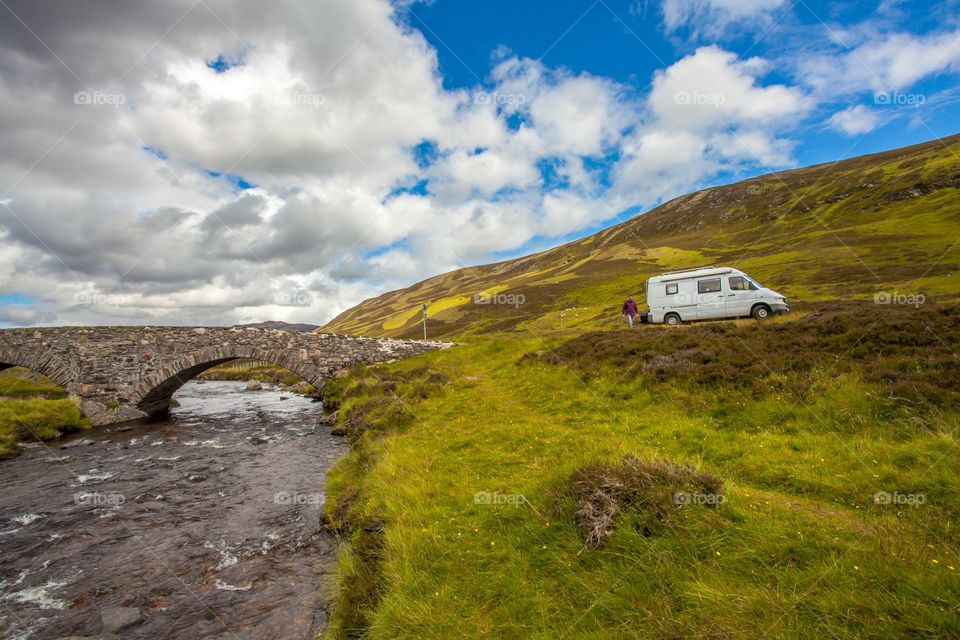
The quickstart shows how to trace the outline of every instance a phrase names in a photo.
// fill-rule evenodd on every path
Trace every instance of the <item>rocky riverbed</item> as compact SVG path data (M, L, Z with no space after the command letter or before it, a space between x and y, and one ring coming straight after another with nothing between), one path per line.
M246 391L244 382L207 382L186 384L176 395L179 404L164 421L95 430L67 441L35 447L0 465L0 637L27 640L82 636L185 639L206 638L240 639L313 638L324 624L323 589L335 566L331 541L320 529L326 471L345 450L345 444L322 425L322 405L310 399L273 388Z

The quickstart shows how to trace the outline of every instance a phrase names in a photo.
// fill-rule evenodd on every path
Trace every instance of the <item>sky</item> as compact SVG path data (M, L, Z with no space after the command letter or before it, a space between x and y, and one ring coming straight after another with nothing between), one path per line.
M322 323L363 300L451 269L530 253L614 225L683 193L768 172L847 158L960 132L960 0L938 2L771 0L301 0L170 0L165 2L0 0L0 326L133 324L222 325L265 320Z

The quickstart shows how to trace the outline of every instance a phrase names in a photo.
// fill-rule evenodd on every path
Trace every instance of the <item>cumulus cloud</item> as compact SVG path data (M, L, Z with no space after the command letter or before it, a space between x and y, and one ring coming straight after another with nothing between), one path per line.
M833 114L828 121L831 126L849 136L860 135L874 130L878 125L880 120L878 115L873 111L862 105L858 105Z
M749 166L782 167L791 164L793 142L777 134L789 128L789 123L803 117L813 106L813 100L799 89L780 84L762 85L761 78L769 64L760 58L741 60L734 54L715 46L701 48L655 75L647 103L652 118L624 142L622 159L615 168L616 183L615 190L629 201L650 202L678 194L719 170L735 171Z

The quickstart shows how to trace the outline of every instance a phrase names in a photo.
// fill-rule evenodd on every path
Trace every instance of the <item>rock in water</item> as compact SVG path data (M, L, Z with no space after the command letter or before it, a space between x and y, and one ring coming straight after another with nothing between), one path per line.
M335 436L342 437L347 435L347 429L340 427L331 430L330 435Z
M86 446L94 444L94 441L89 439L84 438L79 440L75 440L61 445L60 449L64 450L82 446Z
M251 380L246 383L245 390L250 391L262 390L264 385L258 380Z
M100 611L100 616L103 632L112 633L133 625L139 623L143 618L139 609L134 607L110 607Z

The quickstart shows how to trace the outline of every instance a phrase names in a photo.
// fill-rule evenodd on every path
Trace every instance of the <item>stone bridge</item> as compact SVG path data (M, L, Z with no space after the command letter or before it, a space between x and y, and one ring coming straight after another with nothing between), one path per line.
M169 407L172 395L186 382L208 368L239 358L268 361L295 372L319 389L331 374L354 365L379 363L449 347L449 343L384 339L254 328L166 327L74 327L0 330L0 370L19 365L45 375L64 388L77 403L83 413L96 425L132 420L163 412Z

